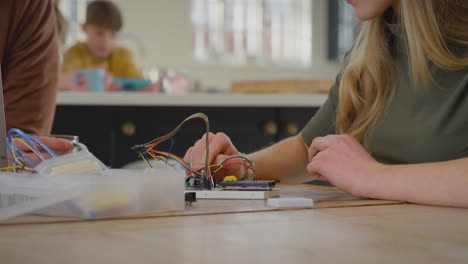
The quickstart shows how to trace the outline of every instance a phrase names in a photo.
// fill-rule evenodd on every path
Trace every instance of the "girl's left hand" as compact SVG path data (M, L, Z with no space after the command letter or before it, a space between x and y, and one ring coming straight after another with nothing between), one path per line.
M349 135L331 135L323 137L318 137L314 139L309 150L309 163L307 166L308 173L320 180L325 180L346 192L354 196L361 197L366 197L368 188L372 188L373 182L383 170L384 165L374 160L371 156L355 138Z

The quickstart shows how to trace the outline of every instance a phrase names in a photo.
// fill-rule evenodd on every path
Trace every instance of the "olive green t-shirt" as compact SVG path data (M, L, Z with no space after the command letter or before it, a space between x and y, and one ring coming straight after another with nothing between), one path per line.
M375 159L381 162L389 164L406 164L442 161L468 157L468 68L457 70L445 70L429 62L430 71L438 86L432 82L426 87L414 87L409 76L409 67L403 34L401 26L397 24L389 24L388 26L393 35L392 46L396 64L394 80L394 94L376 128L369 145L368 150ZM337 81L331 89L327 100L312 119L306 125L300 133L309 146L315 137L336 134L335 117L338 100L338 85L339 75ZM468 45L453 44L448 47L459 57L468 57Z

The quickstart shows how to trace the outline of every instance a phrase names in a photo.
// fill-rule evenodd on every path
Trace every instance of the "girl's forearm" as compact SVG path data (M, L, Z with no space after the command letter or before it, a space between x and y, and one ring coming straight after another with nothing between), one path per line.
M397 200L415 203L446 206L464 207L468 207L468 158L441 162L405 165L383 165L381 171L370 180L366 184L364 195L371 198L382 199Z
M255 168L260 179L265 180L278 180L287 183L300 183L314 179L307 173L306 168L308 161L308 151L307 146L300 135L288 138L280 142L262 150L248 155L249 158L253 160L255 164Z

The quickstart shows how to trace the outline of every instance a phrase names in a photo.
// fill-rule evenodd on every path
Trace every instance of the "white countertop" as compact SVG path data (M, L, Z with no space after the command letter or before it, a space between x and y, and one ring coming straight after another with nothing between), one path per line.
M319 107L326 101L327 94L238 94L206 93L179 95L154 94L142 93L119 92L109 93L93 93L71 92L62 92L58 94L57 105L61 106L82 105L113 106L182 106L189 107L194 106L217 107Z

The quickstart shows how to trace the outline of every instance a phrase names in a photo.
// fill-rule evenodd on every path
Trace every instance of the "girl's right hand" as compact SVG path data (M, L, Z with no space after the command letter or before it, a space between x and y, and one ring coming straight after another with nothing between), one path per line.
M228 136L223 133L209 133L208 139L209 143L209 152L208 163L211 165L220 164L228 158L241 155L241 154L235 147ZM202 138L197 141L193 146L188 149L184 157L185 162L191 162L193 168L200 168L204 166L206 154L206 133ZM243 178L247 172L244 166L237 166L233 165L228 167L225 172L225 176L232 175L236 176L238 178ZM226 164L231 163L244 162L241 158L234 158L229 160Z

